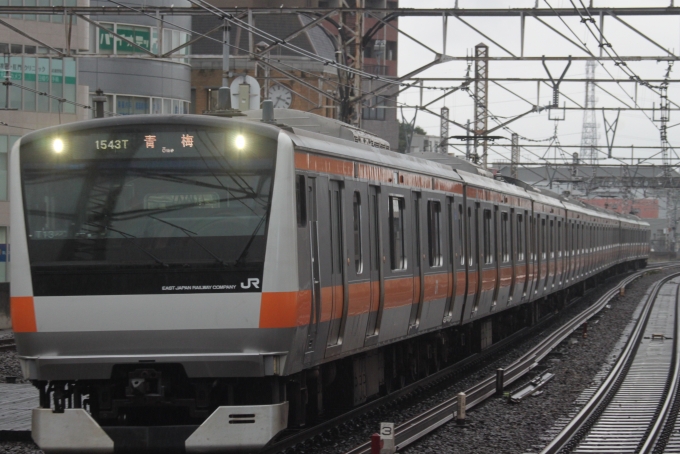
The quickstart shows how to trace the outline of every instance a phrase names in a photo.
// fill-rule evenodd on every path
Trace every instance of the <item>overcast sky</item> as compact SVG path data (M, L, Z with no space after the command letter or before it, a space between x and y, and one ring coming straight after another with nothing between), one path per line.
M524 56L586 56L582 51L533 18L526 18ZM652 112L621 112L614 145L660 146L658 123L652 123ZM648 55L659 56L665 53L611 17L605 17L604 35L620 56ZM650 17L627 17L623 19L672 52L680 52L680 16ZM465 17L466 21L516 55L520 54L520 18ZM475 44L486 42L491 56L509 56L504 51L455 18L449 17L446 55L463 56L473 54ZM442 18L399 18L399 28L439 52L443 50ZM502 121L529 110L532 105L490 83L488 109ZM401 34L399 38L399 75L405 74L433 60L435 55ZM509 125L514 132L531 139L543 139L552 136L555 125L545 112L531 114ZM490 62L489 77L546 77L541 61L531 62ZM575 35L599 56L598 43L578 17L564 17L565 24L557 17L542 17L545 22L575 40ZM431 106L437 113L444 104L450 109L450 118L460 123L473 119L473 98L462 90ZM565 120L557 123L559 140L562 145L580 145L583 111L567 111ZM459 0L458 8L503 8L534 7L535 0ZM630 69L643 79L662 79L668 68L667 62L646 61L628 63ZM421 73L421 77L464 77L468 66L465 61L443 63ZM631 106L635 92L635 83L605 83L602 87ZM537 98L537 82L503 82L504 86L535 103ZM400 8L435 8L452 7L455 0L400 0ZM593 6L668 6L670 0L596 1ZM585 83L563 83L560 92L582 105L585 97ZM439 135L439 118L419 111L416 123L429 133ZM638 86L637 103L642 107L652 107L652 102L659 106L659 96L646 87ZM595 78L610 78L605 68L616 78L627 78L626 74L611 62L605 62L603 66L597 63ZM622 102L596 88L597 106L623 107ZM398 98L400 105L411 106L419 104L419 89L409 89ZM581 78L585 76L585 61L574 61L564 78ZM539 8L574 8L569 0L539 0ZM669 143L680 153L680 126L668 130ZM543 84L540 89L539 105L551 104L552 90ZM535 154L522 150L522 161L538 161L546 149L531 149ZM489 161L509 158L509 149L494 146ZM670 100L680 104L680 85L671 83L668 92ZM596 119L599 125L599 143L603 149L606 142L601 112L596 112ZM566 62L548 62L553 77L558 77L566 66ZM443 94L438 90L424 90L423 101L431 100ZM461 82L428 82L425 86L438 87L456 86ZM615 149L613 155L630 160L631 150ZM635 150L635 158L650 156L659 150ZM671 73L671 79L680 79L680 64L676 64ZM669 126L680 122L680 112L672 112ZM414 117L414 109L404 107L403 112L408 121ZM464 131L451 124L450 135L462 135ZM607 121L613 121L617 113L608 111ZM559 104L575 105L562 96ZM499 130L495 134L510 137L510 132ZM549 156L561 156L560 151L550 150ZM463 142L455 141L457 148L464 150ZM563 149L569 156L578 149ZM497 124L490 118L489 128ZM671 152L674 163L679 158ZM470 72L474 76L474 64Z

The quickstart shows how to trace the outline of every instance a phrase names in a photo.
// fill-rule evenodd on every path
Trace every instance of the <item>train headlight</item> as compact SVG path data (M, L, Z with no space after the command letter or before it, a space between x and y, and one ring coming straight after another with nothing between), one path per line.
M244 149L246 144L245 138L242 134L238 134L240 135L237 135L235 141L235 145L238 150L242 150Z
M60 153L62 152L64 148L64 144L62 140L58 138L54 139L54 140L52 144L53 147L53 151L56 153Z

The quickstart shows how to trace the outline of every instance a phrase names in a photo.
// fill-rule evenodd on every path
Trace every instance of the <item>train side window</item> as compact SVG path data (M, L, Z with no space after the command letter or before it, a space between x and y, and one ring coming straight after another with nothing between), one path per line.
M534 255L536 252L536 237L534 216L529 216L529 221L528 225L529 229L529 260L536 260L536 256Z
M501 261L504 263L510 261L510 256L508 240L509 239L508 234L508 212L501 212Z
M306 194L305 175L296 175L296 207L297 223L299 227L305 227L307 222L307 211Z
M485 264L489 264L493 263L493 255L491 249L491 218L492 220L491 210L486 210L486 208L483 212L483 255Z
M376 259L373 267L375 270L379 270L381 258L380 247L381 238L380 233L380 227L378 221L379 217L379 213L378 198L376 194L371 195L373 210L373 224L375 232L374 231L375 245L375 255Z
M524 251L524 243L523 239L524 231L524 222L523 215L519 214L517 216L517 261L523 261L525 252Z
M441 213L441 203L438 201L428 201L428 234L429 256L429 263L431 267L440 267L443 263L443 259L441 251L441 225L440 221Z
M458 249L460 256L460 264L465 266L465 257L467 253L467 249L463 247L464 243L464 238L463 221L464 217L463 210L463 205L458 203L458 220L457 224L458 232Z
M562 242L561 244L562 238L561 232L562 228L562 224L561 221L557 221L557 256L560 257L562 256Z
M404 219L405 203L403 198L399 197L389 197L389 213L391 266L392 270L405 270L407 265L405 251L404 224Z
M546 225L546 221L543 217L543 219L541 219L541 240L542 238L541 245L541 258L546 260L547 256L547 236Z
M549 228L548 243L550 250L550 258L554 258L555 256L555 242L554 225L554 221L550 220L549 224Z
M356 274L362 274L363 270L362 241L362 227L361 204L361 197L359 191L355 191L353 198L353 220L354 242L354 257Z

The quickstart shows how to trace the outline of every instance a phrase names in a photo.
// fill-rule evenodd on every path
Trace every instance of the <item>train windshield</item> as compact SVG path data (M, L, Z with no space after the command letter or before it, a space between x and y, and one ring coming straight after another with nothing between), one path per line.
M222 129L176 126L147 125L118 127L105 130L88 130L28 143L21 148L21 169L30 259L33 265L98 265L189 266L194 263L215 266L237 266L263 261L267 223L275 167L276 144L273 139Z

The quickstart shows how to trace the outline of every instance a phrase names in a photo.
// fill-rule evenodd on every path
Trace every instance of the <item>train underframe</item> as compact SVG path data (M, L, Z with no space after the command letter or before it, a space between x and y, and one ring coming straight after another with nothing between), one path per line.
M189 379L180 364L128 364L115 366L110 380L97 380L33 382L40 392L40 411L44 412L43 417L78 410L87 413L115 444L115 451L172 452L239 452L259 450L263 443L262 432L267 440L285 428L295 430L334 416L374 398L388 394L488 347L560 310L576 297L597 286L613 275L646 266L644 259L615 266L565 289L540 299L467 324L428 333L304 370L289 376ZM189 442L211 420L215 419L221 408L231 409L223 416L223 423L232 430L232 434L223 434L224 443L205 447L200 440L193 445ZM247 439L248 432L261 432L259 439ZM234 434L246 439L235 443ZM261 425L271 425L263 433Z

